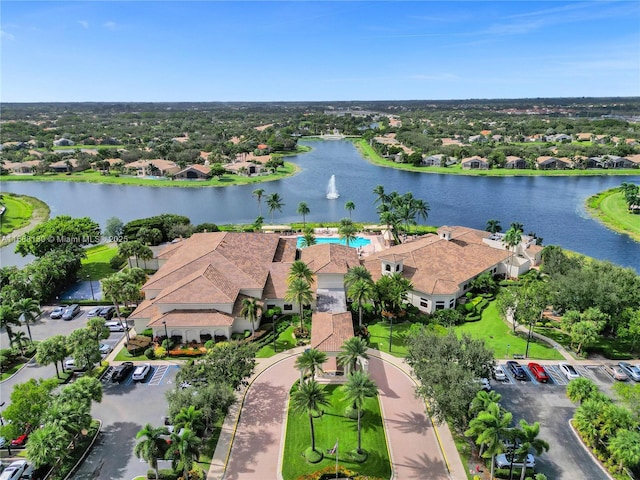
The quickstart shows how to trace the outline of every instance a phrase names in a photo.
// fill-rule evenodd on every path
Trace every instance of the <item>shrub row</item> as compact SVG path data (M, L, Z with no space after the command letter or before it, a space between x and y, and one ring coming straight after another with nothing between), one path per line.
M330 480L336 478L335 466L331 465L310 474L306 474L299 477L297 480ZM382 480L380 477L364 476L355 471L347 469L339 465L338 471L339 477L343 479L362 480L366 479L371 480Z

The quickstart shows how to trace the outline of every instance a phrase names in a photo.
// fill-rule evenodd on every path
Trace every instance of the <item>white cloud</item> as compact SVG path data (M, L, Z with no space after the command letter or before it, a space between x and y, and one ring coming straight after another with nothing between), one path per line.
M79 20L78 23L85 29L89 29L89 25L88 21L84 20Z
M11 41L15 40L15 36L7 32L0 30L0 38L4 39L5 40Z
M104 27L110 30L114 30L117 28L117 24L115 22L111 21L108 21L104 23L103 26Z

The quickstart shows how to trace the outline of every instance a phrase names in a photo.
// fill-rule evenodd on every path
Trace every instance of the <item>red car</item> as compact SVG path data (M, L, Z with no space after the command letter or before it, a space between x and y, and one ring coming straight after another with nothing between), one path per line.
M28 437L28 433L24 433L15 439L11 441L11 446L24 446L26 442Z
M547 383L549 380L549 376L541 365L537 363L532 363L527 364L529 369L537 381L543 383Z

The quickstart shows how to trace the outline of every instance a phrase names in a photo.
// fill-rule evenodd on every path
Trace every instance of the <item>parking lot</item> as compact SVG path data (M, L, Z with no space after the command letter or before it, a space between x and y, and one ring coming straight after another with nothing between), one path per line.
M502 395L501 405L512 413L516 424L521 418L530 423L540 421L540 437L550 443L550 450L536 458L536 472L545 474L549 478L568 480L582 480L586 478L593 480L609 479L572 431L568 423L575 411L576 406L566 398L566 386L568 381L556 363L542 365L551 380L545 384L537 381L527 367L525 362L520 362L527 376L526 381L516 380L506 365L501 364L507 376L504 382L491 381L495 391ZM594 381L603 392L610 394L614 380L604 371L602 365L574 365L579 374Z

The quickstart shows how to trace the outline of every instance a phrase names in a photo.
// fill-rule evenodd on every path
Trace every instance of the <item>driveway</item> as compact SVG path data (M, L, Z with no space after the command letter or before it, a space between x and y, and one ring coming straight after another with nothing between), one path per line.
M247 393L231 450L224 479L229 480L256 480L281 478L279 462L284 444L284 428L289 390L294 381L300 376L294 365L296 357L289 357L273 365L257 376ZM448 479L446 468L439 449L432 426L425 412L424 402L415 398L413 382L397 368L373 356L368 364L372 378L378 386L395 479L424 479L426 471L430 479Z

